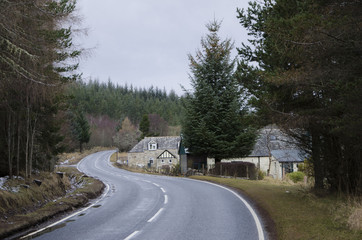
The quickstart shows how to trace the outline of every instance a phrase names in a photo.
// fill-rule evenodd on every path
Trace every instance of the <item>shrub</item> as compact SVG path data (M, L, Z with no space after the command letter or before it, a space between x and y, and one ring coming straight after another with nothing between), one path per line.
M265 176L264 172L259 169L257 170L258 180L263 180Z
M288 174L287 176L295 183L301 181L303 181L305 174L303 172L297 171L298 172L293 172Z

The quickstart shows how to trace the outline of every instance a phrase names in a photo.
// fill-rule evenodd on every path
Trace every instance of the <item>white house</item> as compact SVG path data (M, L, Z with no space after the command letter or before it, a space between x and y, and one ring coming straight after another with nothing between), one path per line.
M270 175L277 179L283 179L286 174L291 172L298 171L298 164L303 163L306 155L303 151L299 150L292 138L285 134L275 125L270 125L259 130L259 135L255 144L253 150L249 156L243 158L223 159L222 162L233 162L237 161L250 162L255 164L255 166L265 173L270 169ZM214 163L212 159L208 159L208 166L211 167Z

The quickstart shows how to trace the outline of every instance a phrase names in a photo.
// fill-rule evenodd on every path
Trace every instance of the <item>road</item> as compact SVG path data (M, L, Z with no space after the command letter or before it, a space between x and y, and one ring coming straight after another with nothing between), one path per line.
M206 239L210 240L231 239L261 240L266 238L258 217L242 197L223 187L205 182L188 179L135 173L126 171L113 167L109 162L109 157L115 151L106 151L89 155L78 164L78 169L90 176L97 178L104 182L107 186L103 195L88 206L49 226L42 228L38 232L29 234L23 239L70 239L124 239L129 240L146 239L169 240Z

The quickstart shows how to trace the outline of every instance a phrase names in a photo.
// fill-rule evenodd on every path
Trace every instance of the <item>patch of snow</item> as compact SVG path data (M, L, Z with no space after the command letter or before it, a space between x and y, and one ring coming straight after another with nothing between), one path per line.
M0 190L7 190L6 187L4 187L5 182L9 179L9 176L4 176L6 177L1 177L0 180Z
M64 165L69 164L69 160L70 161L74 159L75 159L74 155L72 158L68 159L67 159L64 161L60 163L60 165Z
M5 184L7 180L8 181L9 180L9 176L4 176L6 177L1 177L0 180L0 190L8 191L17 193L18 191L19 193L20 187L20 186L11 187L7 187ZM20 176L15 176L12 178L20 180L24 180L24 178Z

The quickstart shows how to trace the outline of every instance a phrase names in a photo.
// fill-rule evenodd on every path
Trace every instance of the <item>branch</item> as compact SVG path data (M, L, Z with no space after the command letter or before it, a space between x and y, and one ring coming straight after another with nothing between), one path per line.
M322 45L322 42L321 41L313 42L308 43L310 42L298 42L290 40L285 40L288 42L290 42L294 44L301 45L313 45L317 44Z

